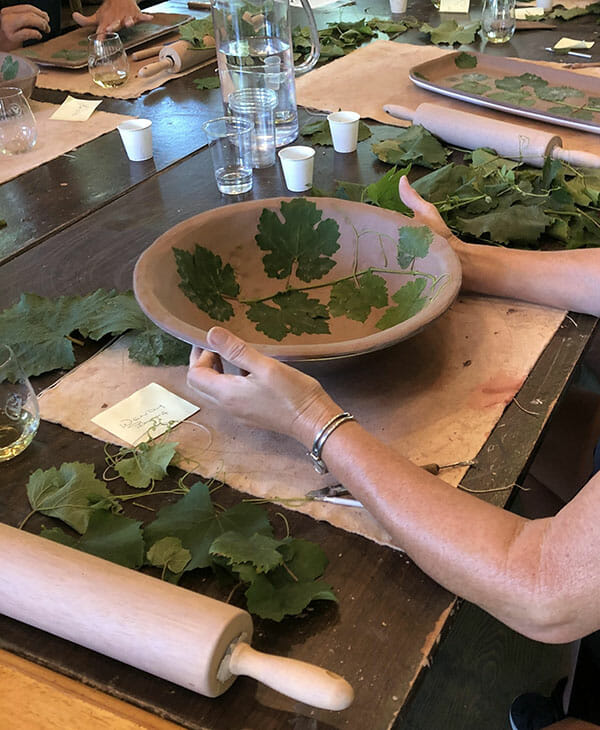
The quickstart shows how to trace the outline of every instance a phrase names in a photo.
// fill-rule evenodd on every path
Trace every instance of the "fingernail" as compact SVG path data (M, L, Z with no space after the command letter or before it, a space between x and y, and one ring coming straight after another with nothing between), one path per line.
M209 344L217 348L221 347L225 345L227 340L227 334L222 328L214 327L209 330L207 337Z

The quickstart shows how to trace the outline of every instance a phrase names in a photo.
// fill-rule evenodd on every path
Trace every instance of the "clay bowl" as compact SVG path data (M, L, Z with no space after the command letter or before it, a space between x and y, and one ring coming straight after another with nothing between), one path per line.
M34 88L39 71L38 65L23 57L16 55L11 52L0 52L0 87L12 87L21 88L25 97L30 98ZM18 66L15 71L15 62Z
M280 341L266 337L246 315L248 306L234 302L234 316L223 322L215 321L188 299L179 286L180 280L172 247L192 252L197 243L217 254L235 270L242 298L249 299L260 298L285 289L287 280L267 277L262 259L268 252L260 249L255 241L259 219L264 208L274 212L283 221L279 206L288 198L272 198L229 205L208 211L182 222L160 236L139 258L134 271L134 291L141 308L154 323L167 332L188 343L205 347L207 332L215 323L227 328L266 354L285 361L308 361L351 357L388 347L415 334L445 311L457 295L461 282L461 268L456 254L443 238L435 235L426 257L415 260L414 269L430 275L423 293L429 300L420 311L406 320L386 329L379 329L376 325L387 308L372 309L365 322L355 321L344 316L331 317L328 321L330 334L288 334ZM305 198L322 212L322 219L333 218L340 227L339 248L332 257L337 263L324 277L310 282L308 286L334 280L353 273L358 238L357 271L372 266L400 269L397 263L398 229L415 223L399 213L359 203L330 198ZM390 296L413 277L387 273L381 275L386 281ZM328 305L331 287L309 289L308 295ZM292 275L288 286L297 287L307 285ZM435 286L432 277L439 277Z

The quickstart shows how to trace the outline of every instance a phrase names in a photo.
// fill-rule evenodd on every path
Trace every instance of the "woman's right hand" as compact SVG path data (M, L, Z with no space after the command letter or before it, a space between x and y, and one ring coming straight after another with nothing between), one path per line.
M47 13L32 5L17 5L6 7L0 10L0 50L9 51L21 47L26 40L42 40L42 33L50 33L49 17Z

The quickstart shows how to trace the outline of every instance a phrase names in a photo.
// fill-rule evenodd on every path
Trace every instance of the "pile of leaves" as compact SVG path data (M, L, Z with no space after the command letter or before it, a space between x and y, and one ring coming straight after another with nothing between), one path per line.
M434 27L426 23L422 24L419 29L423 33L428 34L432 43L439 45L469 44L473 43L480 28L480 21L469 22L464 25L457 24L455 20L447 20Z
M109 468L115 471L118 478L137 491L132 494L118 494L108 489L105 480L97 478L93 465L76 462L33 472L26 487L31 510L21 523L20 528L37 512L60 520L72 529L66 531L60 527L44 527L39 534L46 538L133 569L157 569L162 579L176 584L188 572L203 569L217 575L223 589L231 593L244 587L248 610L261 617L279 621L286 615L298 615L314 600L337 601L330 585L321 579L328 561L320 547L314 543L290 537L276 538L265 509L257 504L242 502L226 510L211 498L211 485L198 481L189 490L180 479L175 489L159 491L179 496L178 500L160 509L153 521L146 525L123 514L123 503L155 494L155 484L165 476L175 454L175 443L164 440L144 444L134 449L122 449L115 455L106 454Z
M423 167L434 169L446 163L449 153L436 137L420 125L413 125L401 130L395 137L386 139L372 145L372 151L381 161L391 164L398 165L417 164Z
M212 18L209 16L203 19L196 19L180 26L179 32L182 39L188 41L193 48L200 50L216 47Z
M342 316L364 323L374 309L386 309L374 324L378 329L385 329L404 321L420 311L437 293L436 287L443 278L414 269L415 260L427 256L433 233L425 226L399 228L396 244L398 267L391 267L382 252L382 266L358 269L360 237L373 231L355 232L355 266L341 276L316 285L311 282L321 279L336 267L337 263L332 256L339 248L339 227L334 219L321 220L322 213L313 202L298 198L288 202L283 201L280 208L281 218L273 211L264 208L260 216L255 241L260 250L267 252L262 258L263 269L270 279L286 279L286 286L258 299L244 299L233 267L228 263L224 263L219 255L197 243L193 251L173 248L178 271L181 278L180 287L186 296L214 320L227 321L234 316L233 302L244 305L247 318L255 324L256 330L279 342L288 335L330 333L328 321L332 317ZM398 275L399 280L413 279L389 295L387 283L381 273ZM310 297L309 292L318 288L329 290L328 302ZM431 284L427 295L424 289Z
M300 129L300 134L306 137L309 137L312 144L324 146L333 146L333 142L329 125L327 119L320 119L313 122L309 122ZM367 124L360 120L358 131L358 142L365 140L372 136L372 132Z
M554 19L570 20L576 17L593 14L600 14L600 3L593 3L584 7L578 7L566 8L560 5L554 8L546 17Z
M119 335L128 330L133 330L133 338L128 350L130 358L145 365L182 365L188 363L190 346L159 330L143 313L131 292L121 293L100 289L84 296L64 296L52 299L24 292L16 304L0 313L0 344L8 345L13 349L22 368L27 376L40 374L56 369L71 369L75 363L74 345L83 344L79 338L87 338L97 341L108 335Z

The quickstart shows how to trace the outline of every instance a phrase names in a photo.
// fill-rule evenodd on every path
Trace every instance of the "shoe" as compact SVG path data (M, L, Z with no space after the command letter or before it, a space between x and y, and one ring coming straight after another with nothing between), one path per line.
M518 696L513 702L510 708L509 715L510 726L512 730L541 730L556 722L564 719L565 715L560 706L553 698L546 697L538 693L529 693Z

